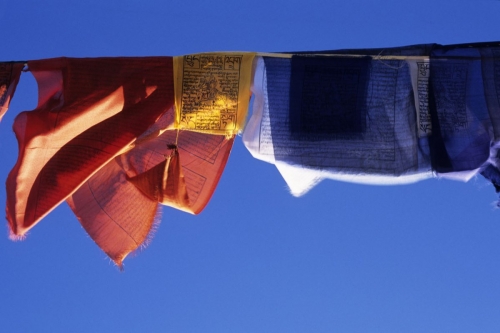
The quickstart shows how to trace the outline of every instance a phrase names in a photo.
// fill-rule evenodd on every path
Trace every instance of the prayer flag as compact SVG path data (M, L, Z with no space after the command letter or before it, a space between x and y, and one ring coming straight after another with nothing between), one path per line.
M225 53L207 53L187 55L174 57L174 65L176 104L176 117L175 124L177 128L200 132L230 136L239 133L243 128L247 117L248 105L251 96L250 89L252 74L252 64L255 54L246 52L227 52Z
M174 113L172 109L167 113L146 133L138 139L133 149L113 159L95 174L68 199L68 203L87 232L111 259L119 266L127 255L141 246L147 245L158 221L159 204L170 206L191 213L197 214L203 209L210 199L220 178L230 153L234 139L219 135L213 135L187 131L163 130L172 126Z
M383 50L331 51L316 53L265 55L258 57L252 90L255 95L254 110L243 135L243 141L254 157L276 164L294 195L302 195L324 178L372 184L390 184L407 183L434 176L466 181L489 165L498 169L489 159L496 156L496 149L490 150L490 146L494 147L500 128L498 84L500 78L496 67L500 66L500 46L496 44L451 45L421 45Z
M107 58L83 59L59 58L27 62L39 86L39 101L36 110L19 113L14 124L14 131L19 143L19 158L7 179L7 217L13 238L22 236L44 216L75 191L94 174L116 156L132 148L134 141L174 105L172 57L152 57L148 58Z

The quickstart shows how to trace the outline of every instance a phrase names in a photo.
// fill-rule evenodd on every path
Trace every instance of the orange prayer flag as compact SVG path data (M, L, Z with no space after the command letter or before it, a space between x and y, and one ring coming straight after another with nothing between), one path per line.
M94 175L67 200L70 206L87 232L100 248L120 267L124 258L131 252L148 242L148 237L154 229L159 203L195 214L200 213L210 199L223 171L233 144L233 140L220 135L211 135L186 131L165 130L173 125L173 108L161 118L150 130L137 140L135 147L129 151L115 158Z
M60 58L28 62L29 69L35 77L39 86L39 103L35 110L21 113L15 120L14 130L19 143L19 157L7 180L7 217L13 237L22 236L44 216L74 192L94 174L116 156L131 148L135 140L174 105L172 57L151 57L146 58L108 58L82 59Z
M214 192L226 164L234 141L234 137L228 138L223 135L217 135L186 131L167 130L154 139L139 141L134 148L120 157L123 169L130 177L147 172L161 163L165 161L165 156L169 156L176 142L181 170L189 200L188 204L183 206L167 201L161 202L165 205L170 206L190 213L197 214L203 210ZM170 113L164 117L170 117ZM170 121L167 126L171 126Z
M66 200L88 234L95 242L117 265L121 267L123 259L131 252L135 250L145 242L154 225L158 209L158 202L151 199L145 195L126 179L126 175L119 164L119 159L115 158L103 167L72 195Z
M14 95L22 70L24 66L24 63L8 62L0 62L0 121L8 109L10 102Z

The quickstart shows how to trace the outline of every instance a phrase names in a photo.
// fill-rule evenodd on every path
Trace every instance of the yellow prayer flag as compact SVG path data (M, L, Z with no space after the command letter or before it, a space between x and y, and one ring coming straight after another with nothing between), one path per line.
M226 52L222 53L205 53L174 57L175 104L176 108L175 127L179 129L214 134L230 136L236 134L243 129L248 111L248 106L251 94L250 89L252 74L252 63L256 53L236 52Z

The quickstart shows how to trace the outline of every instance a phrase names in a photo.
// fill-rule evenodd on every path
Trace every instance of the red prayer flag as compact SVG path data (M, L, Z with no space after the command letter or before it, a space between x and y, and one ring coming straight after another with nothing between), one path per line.
M59 58L27 62L29 69L34 75L39 87L39 101L36 110L20 113L14 122L14 129L19 145L19 154L17 162L7 178L7 217L13 238L21 237L43 217L74 192L93 175L115 157L132 148L134 141L174 105L172 57L149 57L145 58L92 58L85 59Z

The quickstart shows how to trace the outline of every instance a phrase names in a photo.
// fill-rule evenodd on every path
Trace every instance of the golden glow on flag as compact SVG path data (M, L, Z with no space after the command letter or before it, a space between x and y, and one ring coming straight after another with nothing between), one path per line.
M230 136L238 133L243 129L248 111L248 106L251 94L250 89L252 74L252 62L256 53L246 53L228 52L226 53L209 53L197 54L174 57L174 73L176 114L175 125L178 129Z

